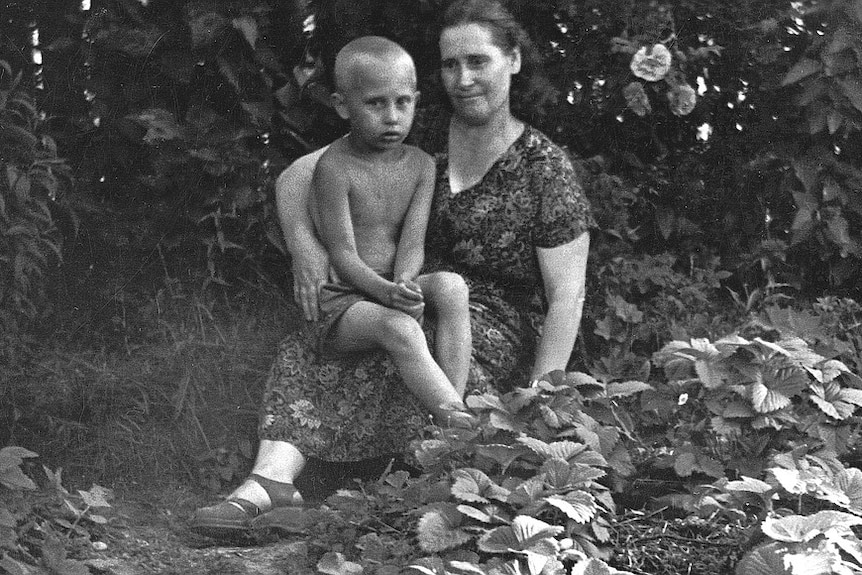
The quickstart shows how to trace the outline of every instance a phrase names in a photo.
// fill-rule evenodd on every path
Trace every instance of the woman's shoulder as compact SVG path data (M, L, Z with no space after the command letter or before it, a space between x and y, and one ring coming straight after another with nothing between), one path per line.
M552 166L556 165L564 169L571 169L572 163L570 154L542 131L529 124L526 124L523 136L525 154L531 162L538 162L543 164Z

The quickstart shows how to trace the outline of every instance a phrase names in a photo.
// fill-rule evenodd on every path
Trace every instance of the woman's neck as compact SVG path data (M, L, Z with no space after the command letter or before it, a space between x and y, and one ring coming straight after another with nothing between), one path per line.
M490 142L507 142L505 148L521 134L523 124L508 112L495 115L487 122L480 124L472 124L461 119L456 115L452 115L450 130L455 133L461 138L486 144Z
M480 125L467 123L453 116L449 127L448 152L449 183L451 193L456 194L477 184L494 164L523 133L524 124L509 114Z

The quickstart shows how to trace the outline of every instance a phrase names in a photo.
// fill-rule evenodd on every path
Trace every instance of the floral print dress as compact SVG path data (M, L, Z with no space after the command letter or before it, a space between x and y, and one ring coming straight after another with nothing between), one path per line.
M419 144L437 159L437 180L427 243L427 268L457 271L467 280L470 290L473 354L469 390L491 387L504 391L527 383L546 306L535 248L551 248L567 243L595 225L588 202L566 154L539 131L528 126L479 183L454 195L450 192L445 144L448 140L448 117L441 115L434 118L424 132L430 136ZM289 335L281 344L267 381L259 432L260 439L289 441L306 455L330 461L352 461L402 452L429 422L427 414L402 383L393 363L382 353L368 353L349 358L319 359L312 341L301 331Z

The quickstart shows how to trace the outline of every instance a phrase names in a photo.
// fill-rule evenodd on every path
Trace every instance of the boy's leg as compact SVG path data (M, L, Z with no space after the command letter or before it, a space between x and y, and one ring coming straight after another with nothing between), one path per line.
M335 351L345 353L382 349L388 353L396 365L406 386L435 417L446 419L455 411L464 409L463 399L430 353L424 333L416 320L404 313L372 302L362 301L351 306L340 318L330 339Z
M436 322L436 341L435 350L438 363L462 397L466 390L472 347L469 306L469 289L461 275L449 272L437 272L420 276L416 280L423 292L427 309L433 316Z

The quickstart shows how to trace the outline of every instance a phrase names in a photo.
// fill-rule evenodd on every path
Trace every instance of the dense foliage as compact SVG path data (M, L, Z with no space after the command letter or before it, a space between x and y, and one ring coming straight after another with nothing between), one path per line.
M547 72L536 99L517 111L574 153L600 224L592 243L586 312L573 372L551 374L536 388L468 398L481 423L469 431L430 428L413 453L422 470L415 478L399 472L331 498L312 528L322 573L393 573L408 563L420 573L611 573L627 567L611 550L617 509L658 501L720 529L737 529L748 543L739 573L860 572L862 546L854 531L862 515L857 446L862 402L862 308L858 305L862 236L862 8L861 0L677 2L511 0L510 5L534 38ZM0 342L6 360L22 327L50 311L44 288L77 227L70 200L85 222L98 206L114 214L145 213L160 255L194 254L208 286L241 280L246 267L287 268L272 199L274 178L293 158L340 135L345 128L328 106L327 71L339 46L360 33L384 34L402 42L417 60L424 103L440 102L432 21L444 0L328 0L280 2L273 0L108 0L67 4L63 12L47 1L8 3L18 45L0 54ZM213 395L215 375L197 373L194 360L220 370L226 336L214 319L212 300L195 300L192 320L171 324L165 302L190 301L165 266L164 285L135 311L148 318L132 327L118 315L128 356L147 338L161 335L177 369L156 386L139 379L150 367L100 376L88 355L85 375L51 380L50 367L1 392L12 425L44 432L63 448L99 421L117 425L131 444L149 417L182 424L205 437L197 480L214 491L235 484L253 457L247 440L232 438L209 442L194 408ZM90 531L100 529L101 489L67 494L55 473L28 465L35 453L14 446L0 451L0 565L10 571L35 564L59 573L84 568L67 559L62 539L87 543ZM80 407L80 422L66 419L70 404ZM217 341L195 339L195 329L220 336ZM222 381L218 397L240 395ZM229 356L244 381L243 363ZM31 21L42 33L35 43Z
M51 264L61 257L62 236L58 228L57 217L67 212L59 208L72 180L72 172L65 159L58 157L56 145L38 112L33 98L22 81L22 71L15 73L7 62L0 60L0 202L0 360L11 358L18 346L18 336L30 322L46 316L45 284Z
M734 275L729 285L736 291L777 283L816 293L828 286L852 291L859 258L859 162L862 85L859 40L851 31L859 24L858 2L831 0L810 5L769 0L723 4L693 1L676 3L590 2L511 2L511 6L535 39L547 72L544 96L519 109L526 118L581 156L601 160L602 171L621 177L630 194L624 205L633 223L623 236L629 250L652 253L669 251L703 265L716 255ZM345 128L327 106L327 70L339 46L360 33L386 34L403 43L418 61L425 103L441 100L435 73L434 17L446 2L269 2L121 0L94 4L87 12L70 8L63 26L45 4L36 2L20 21L36 20L43 31L45 59L40 105L49 112L63 151L87 178L80 193L133 200L177 215L162 222L165 247L198 243L210 269L210 278L220 282L235 276L238 264L281 245L271 203L273 178L292 158L335 137ZM609 226L603 239L617 238L620 230Z

